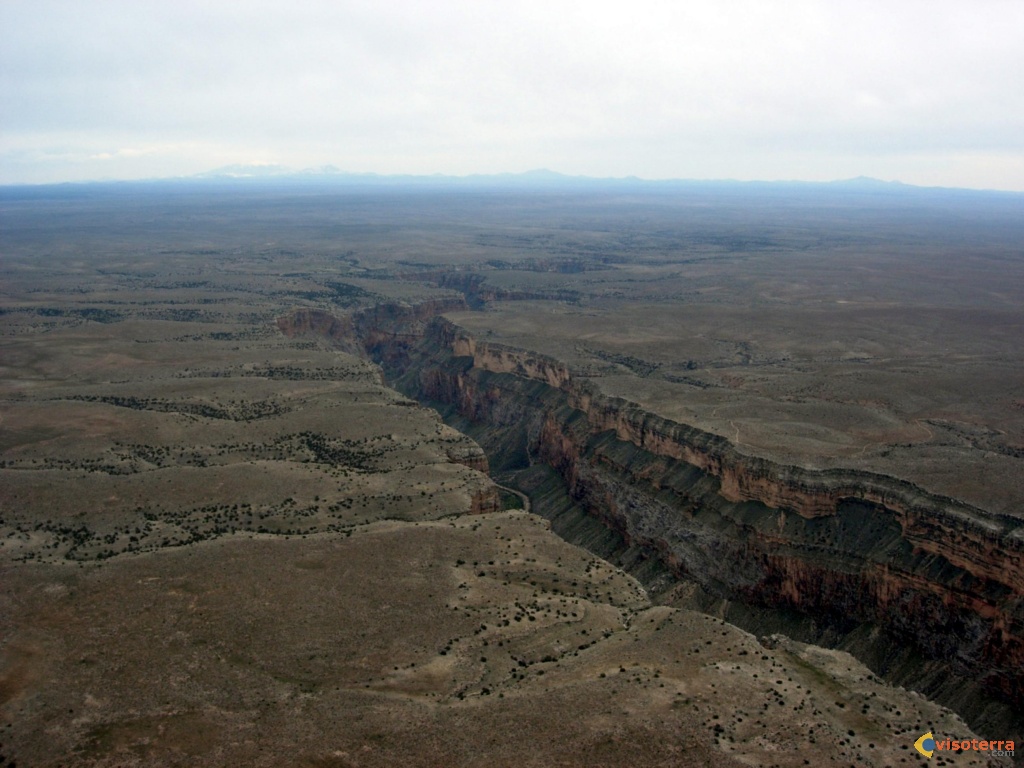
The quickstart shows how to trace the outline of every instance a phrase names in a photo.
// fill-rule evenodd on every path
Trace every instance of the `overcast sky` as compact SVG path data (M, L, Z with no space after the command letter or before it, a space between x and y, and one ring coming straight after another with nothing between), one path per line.
M0 0L0 183L187 175L234 163L274 163L298 168L329 164L354 172L455 174L517 172L543 167L570 174L655 178L834 179L865 175L917 184L1024 190L1024 2L973 0L670 0L585 0L431 0L240 2L169 0Z

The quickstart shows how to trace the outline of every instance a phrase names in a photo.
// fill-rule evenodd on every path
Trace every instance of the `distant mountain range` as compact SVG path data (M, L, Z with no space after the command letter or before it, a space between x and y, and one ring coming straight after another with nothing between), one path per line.
M187 177L193 179L323 179L353 181L397 181L401 182L420 181L433 183L494 182L560 183L573 182L608 181L614 180L582 176L572 176L545 169L538 169L520 173L476 174L461 176L438 174L421 175L409 174L381 174L369 172L356 173L343 171L332 165L328 165L298 169L280 165L256 163L228 165ZM628 177L633 181L642 181L635 177ZM620 182L625 179L613 179Z
M260 164L238 164L228 165L194 175L190 178L202 179L219 178L259 178L305 176L345 176L353 174L345 174L333 165L327 165L297 170L289 167L276 164Z
M636 176L616 177L597 177L565 174L547 169L536 169L519 173L473 174L460 176L440 174L387 174L346 172L332 165L328 165L298 169L276 164L237 164L225 166L177 180L182 181L255 183L259 182L289 184L298 183L330 186L493 188L595 189L599 188L650 192L679 190L733 192L823 193L828 190L856 195L958 194L988 194L1024 197L1024 193L915 186L898 181L887 181L865 176L824 182L792 180L778 181L741 181L729 179L698 180L694 179L643 179Z
M596 177L565 174L542 168L519 173L473 174L463 176L436 174L429 175L360 173L346 172L333 165L327 165L297 169L277 164L253 163L228 165L187 177L193 179L329 179L347 181L357 181L451 183L569 184L608 182L627 184L681 184L810 185L826 184L877 189L910 186L898 181L889 182L865 176L828 182L779 181L693 180L682 179L648 180L635 176L619 177Z
M127 181L68 182L63 184L2 186L6 193L23 194L32 187L44 193L45 189L120 188L132 185L241 185L310 186L318 188L386 188L523 190L530 189L643 193L691 193L735 195L794 195L811 199L819 195L829 193L858 198L897 197L908 200L950 196L1008 200L1016 205L1018 200L1024 201L1024 192L1010 192L917 186L863 176L826 182L790 180L784 181L759 181L675 179L643 179L635 176L617 177L597 177L565 174L547 169L536 169L519 173L475 174L461 176L438 174L387 174L346 172L330 164L299 169L270 163L228 165L189 176Z

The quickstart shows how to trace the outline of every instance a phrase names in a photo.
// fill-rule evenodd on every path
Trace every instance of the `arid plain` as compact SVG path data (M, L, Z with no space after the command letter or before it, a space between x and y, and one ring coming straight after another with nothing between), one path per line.
M1024 201L1018 196L850 186L334 187L208 182L7 189L0 198L0 755L0 765L637 765L901 765L921 762L912 745L922 733L1021 740L1024 531ZM693 429L689 443L633 438L630 425L658 423L657 434ZM937 764L1001 765L1006 759L972 752L938 757ZM927 540L943 529L971 539L972 547L954 551ZM834 510L813 495L821 477L835 479ZM757 483L728 467L759 460ZM816 580L829 587L812 600L804 594ZM788 553L775 563L758 546Z

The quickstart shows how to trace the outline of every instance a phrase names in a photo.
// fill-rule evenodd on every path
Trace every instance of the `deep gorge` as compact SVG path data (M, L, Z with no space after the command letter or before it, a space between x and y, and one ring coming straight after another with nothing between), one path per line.
M286 335L318 334L346 351L367 355L380 365L390 386L438 410L452 423L475 438L487 454L492 472L531 496L534 511L549 517L560 534L621 562L666 602L699 607L760 635L776 632L849 650L890 681L914 688L959 712L976 730L1002 738L1020 728L1024 709L1024 530L1014 518L993 514L884 475L839 470L813 471L742 455L725 438L658 417L625 400L605 396L556 359L478 340L440 315L446 311L467 308L467 302L451 298L412 305L384 304L344 316L303 308L277 321Z

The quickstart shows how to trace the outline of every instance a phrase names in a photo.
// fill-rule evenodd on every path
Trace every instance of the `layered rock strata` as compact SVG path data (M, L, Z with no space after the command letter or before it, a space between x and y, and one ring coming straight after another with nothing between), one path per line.
M801 618L817 640L851 648L891 678L915 686L955 708L986 731L1018 726L1024 706L1024 526L1018 518L993 514L889 476L846 470L813 471L740 454L725 438L664 419L622 399L604 396L557 359L478 340L437 314L447 308L436 302L419 306L387 305L346 319L302 309L279 321L284 333L317 332L348 348L362 346L382 365L390 382L407 394L455 412L462 419L487 428L477 437L487 451L513 465L545 462L561 476L576 504L668 567L680 579L695 582L732 618L728 605L773 609Z

